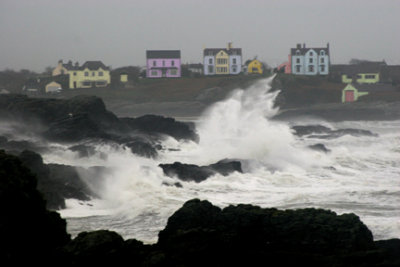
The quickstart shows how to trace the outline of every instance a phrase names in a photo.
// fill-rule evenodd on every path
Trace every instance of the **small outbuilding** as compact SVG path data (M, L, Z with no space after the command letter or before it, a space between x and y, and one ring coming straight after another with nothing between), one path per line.
M58 83L54 81L53 81L49 83L45 86L45 92L48 93L59 93L62 89L61 84Z

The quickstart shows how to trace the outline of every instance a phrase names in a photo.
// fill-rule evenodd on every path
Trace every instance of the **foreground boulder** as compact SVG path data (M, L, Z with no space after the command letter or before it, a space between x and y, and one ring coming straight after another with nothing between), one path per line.
M64 245L69 242L70 238L66 231L66 221L60 217L58 213L47 210L44 200L41 195L36 189L36 180L34 176L28 168L24 167L22 163L17 157L5 154L4 151L0 151L0 208L1 212L0 227L0 254L1 262L5 266L18 266L25 263L50 263L51 257L57 254L55 249Z
M192 164L185 164L178 162L171 164L160 164L159 166L162 168L165 175L172 177L176 176L180 179L184 181L190 181L201 182L205 180L209 177L218 173L226 176L233 172L237 171L242 173L241 162L237 161L222 160L217 163L205 166L199 166Z

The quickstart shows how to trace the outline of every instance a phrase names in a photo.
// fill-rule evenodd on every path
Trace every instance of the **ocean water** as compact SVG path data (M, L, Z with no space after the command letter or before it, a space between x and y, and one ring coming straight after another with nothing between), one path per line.
M294 209L310 207L329 209L339 214L356 213L372 232L375 240L393 238L400 238L400 121L349 121L333 123L311 118L304 118L293 121L276 121L271 119L279 110L273 107L274 100L279 92L269 92L271 79L266 79L246 90L236 90L226 100L216 103L194 122L201 142L180 142L166 136L158 158L150 159L139 157L122 147L99 145L97 149L102 152L83 160L61 145L56 145L52 152L43 155L45 161L85 167L104 166L108 170L95 177L82 177L99 196L89 201L67 200L67 208L59 212L67 221L67 230L73 237L80 232L104 229L116 231L126 239L135 238L146 243L156 243L158 232L164 228L168 218L188 200L195 198L207 200L220 207L242 203L285 209ZM202 165L208 165L227 158L241 160L244 173L233 173L227 176L216 175L201 183L185 182L164 175L158 164L178 162ZM321 138L317 136L295 136L290 126L319 124L335 129L353 128L369 130L378 136L356 136L346 135L335 138ZM331 152L325 153L313 150L307 146L320 143L326 146ZM172 186L179 181L183 188Z

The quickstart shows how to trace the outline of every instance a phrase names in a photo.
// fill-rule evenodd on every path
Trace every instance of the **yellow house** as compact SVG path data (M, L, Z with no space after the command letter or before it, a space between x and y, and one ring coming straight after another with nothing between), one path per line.
M248 73L257 74L263 74L262 63L256 59L254 59L249 63L247 67L247 71Z
M69 74L69 89L82 88L101 87L105 87L109 85L111 81L110 70L100 61L87 61L80 67L77 61L74 66L70 60L67 64L63 64L61 59L56 67L53 71L53 76L64 74Z
M216 74L229 74L229 55L224 51L222 50L217 53L215 58L216 64L215 63L216 69Z

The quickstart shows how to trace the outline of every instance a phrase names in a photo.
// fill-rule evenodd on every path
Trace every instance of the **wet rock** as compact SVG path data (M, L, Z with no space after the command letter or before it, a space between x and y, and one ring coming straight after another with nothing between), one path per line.
M209 177L217 173L221 174L225 176L235 171L242 172L241 165L242 164L238 161L223 160L213 164L205 166L199 166L192 164L185 164L178 162L171 164L162 164L158 165L163 169L165 175L172 177L176 176L180 179L184 181L190 181L201 182L205 180Z
M292 127L294 134L301 137L306 136L310 138L329 139L337 138L346 135L357 136L355 137L362 136L368 136L377 137L378 135L368 130L350 128L333 130L333 129L320 125L298 125Z
M327 153L331 152L331 150L326 148L327 147L323 144L319 143L318 144L310 145L309 148L313 150L322 152Z
M89 200L93 194L87 185L81 180L79 175L75 168L71 166L56 164L44 164L41 156L35 152L29 151L23 151L19 156L19 157L23 164L35 174L37 178L37 188L43 195L46 201L47 207L49 209L61 209L65 208L65 199L69 198L73 198L81 200Z
M138 130L144 133L151 134L164 134L173 137L178 140L189 140L198 141L198 135L186 124L182 122L176 121L175 119L161 116L157 115L145 115L140 117L134 118L125 118L119 119L127 125L128 125L131 130Z

